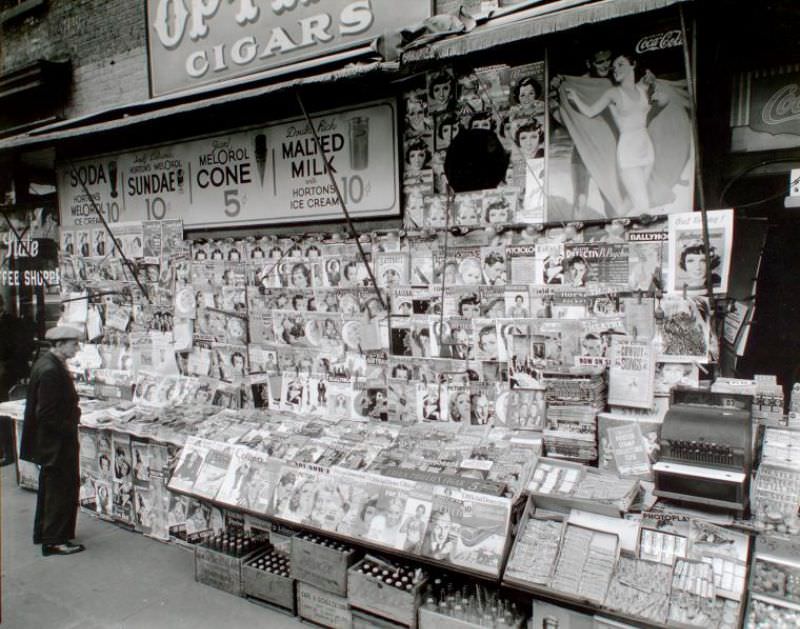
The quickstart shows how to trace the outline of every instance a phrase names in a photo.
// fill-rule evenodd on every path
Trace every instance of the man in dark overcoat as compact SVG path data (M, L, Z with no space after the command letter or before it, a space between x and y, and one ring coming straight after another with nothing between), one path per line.
M28 389L20 451L20 458L39 464L40 471L33 537L34 544L42 544L42 555L65 555L81 552L85 546L72 543L75 533L80 488L78 427L80 416L79 399L71 376L65 362L77 353L81 331L67 326L56 326L48 331L45 338L53 343L51 350L40 357L32 369Z

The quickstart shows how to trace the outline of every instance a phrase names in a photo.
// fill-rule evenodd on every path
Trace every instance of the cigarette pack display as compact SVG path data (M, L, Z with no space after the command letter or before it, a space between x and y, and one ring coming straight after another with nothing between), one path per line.
M291 576L290 558L287 554L271 548L265 551L258 552L245 562L242 568L242 576L243 596L251 597L280 607L294 613L296 608L295 583Z
M551 585L552 589L572 597L599 605L605 600L618 557L619 547L617 535L569 524L566 528Z
M712 568L716 595L740 602L746 584L747 564L749 545L748 535L693 518L690 522L689 549L688 556L704 562Z
M503 578L510 583L516 583L538 587L548 588L554 570L565 525L562 520L550 519L541 519L533 517L534 503L530 498L515 540Z
M347 588L350 605L355 608L366 611L413 629L417 627L417 612L421 602L423 589L427 581L421 570L408 565L401 565L370 556L352 567L349 571Z
M347 592L348 569L358 560L358 552L351 546L309 533L302 533L292 538L291 557L291 574L293 578L339 596L346 596Z
M563 511L574 508L610 516L617 517L628 511L639 491L639 481L605 475L592 468L568 461L540 458L535 464L532 476L527 488L538 506L549 509Z
M661 563L672 566L678 558L686 558L688 550L688 539L683 536L654 529L642 527L640 531L639 548L639 557L644 560Z
M620 557L605 600L605 607L619 613L648 622L664 624L667 618L670 600L671 566L627 557Z

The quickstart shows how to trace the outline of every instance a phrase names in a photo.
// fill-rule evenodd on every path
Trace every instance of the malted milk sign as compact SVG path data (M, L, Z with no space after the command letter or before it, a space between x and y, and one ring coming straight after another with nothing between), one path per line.
M58 194L62 228L70 229L99 223L92 201L100 208L109 223L148 220L182 219L185 227L229 226L338 219L343 216L337 192L326 171L322 153L326 155L347 208L354 217L399 215L399 204L395 101L385 100L358 107L328 112L312 116L323 151L319 150L306 119L296 119L250 130L62 164L57 168Z
M351 48L376 38L385 32L408 26L431 15L431 2L426 0L147 0L149 58L152 95L159 95L213 83Z

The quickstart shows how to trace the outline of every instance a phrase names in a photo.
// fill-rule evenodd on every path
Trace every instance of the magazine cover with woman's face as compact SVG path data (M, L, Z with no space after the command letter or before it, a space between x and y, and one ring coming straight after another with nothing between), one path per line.
M566 45L553 52L550 63L548 181L547 221L587 220L679 212L692 210L694 175L694 154L690 100L687 86L680 24L676 22L651 22L646 25L632 21L627 27L621 24L612 31L592 30L599 35L589 39L576 32L574 45Z

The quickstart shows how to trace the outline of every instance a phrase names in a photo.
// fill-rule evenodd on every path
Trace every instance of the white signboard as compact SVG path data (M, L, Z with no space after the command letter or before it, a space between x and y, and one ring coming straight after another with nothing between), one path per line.
M323 151L319 150L311 129L304 118L277 123L266 127L119 154L83 160L58 166L58 192L62 228L70 229L100 222L89 196L110 223L149 220L182 219L186 228L233 226L340 219L344 216L337 192L326 171L322 155L324 150L349 213L354 217L399 215L396 111L393 99L312 116Z
M401 1L390 0L147 0L148 48L152 94L157 95L198 87L313 58L362 45L385 33L415 24L430 16L432 3L428 0Z

